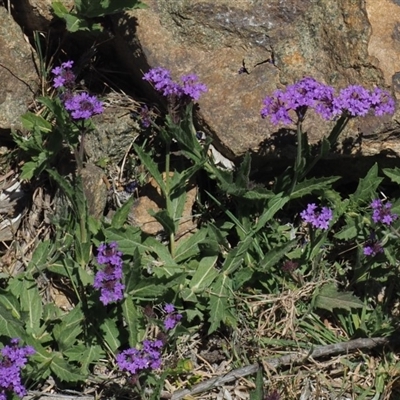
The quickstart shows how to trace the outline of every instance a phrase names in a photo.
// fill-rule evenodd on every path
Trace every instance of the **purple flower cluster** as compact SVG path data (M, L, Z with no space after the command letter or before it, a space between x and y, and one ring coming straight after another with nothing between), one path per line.
M149 72L145 73L143 79L153 84L156 90L163 94L165 96L176 96L179 98L186 97L192 100L198 100L203 92L207 91L206 85L200 83L197 75L193 74L185 75L180 78L182 83L176 83L171 77L170 71L162 67L158 67L150 70Z
M103 111L103 104L94 96L90 96L87 92L83 92L70 96L66 96L66 99L64 103L65 108L69 111L73 119L88 119L96 114L101 114Z
M7 392L13 392L21 398L27 394L26 389L21 382L21 377L20 372L27 362L27 357L36 353L32 346L19 347L19 339L11 339L11 345L7 345L1 350L2 358L0 362L0 400L7 400Z
M124 351L117 355L116 359L118 366L120 370L128 372L134 375L143 370L149 369L154 370L161 368L161 352L163 345L162 340L158 340L152 341L148 340L144 340L142 345L142 349L131 348Z
M371 202L371 206L373 210L372 218L375 223L382 223L390 226L395 219L397 219L398 215L391 212L391 207L392 207L391 203L389 203L383 204L381 200L380 199L376 199Z
M103 104L94 96L90 96L88 93L84 92L77 94L73 94L72 90L74 89L76 77L72 71L73 61L70 60L61 64L61 66L56 67L51 71L54 75L53 83L53 87L59 89L65 89L62 97L65 107L69 112L72 118L78 120L84 120L88 119L94 115L103 113Z
M76 80L75 74L71 71L74 61L68 61L61 64L61 66L55 67L52 71L55 77L53 80L53 88L65 88L71 90L75 83L75 78Z
M379 253L383 253L383 251L384 251L382 246L377 240L371 239L364 244L363 251L364 255L373 257Z
M182 318L181 314L175 312L175 306L172 304L167 304L164 306L164 310L167 314L166 317L164 321L164 326L165 330L172 330Z
M327 230L329 226L329 222L332 220L333 216L332 210L327 207L318 208L316 204L310 202L305 210L300 213L301 218L306 222L313 226L313 227L322 229Z
M324 119L329 120L340 115L344 115L349 117L364 116L371 110L377 117L386 114L393 114L395 109L395 101L387 91L377 88L370 91L358 85L352 85L341 90L338 96L335 96L335 92L332 87L319 82L310 77L306 77L292 85L287 86L285 90L276 90L272 96L267 96L263 101L264 106L261 111L262 118L270 117L273 124L290 124L295 122L289 112L294 111L299 120L303 120L308 108L312 108Z
M104 269L97 272L95 276L93 287L96 289L101 290L100 301L105 305L109 304L109 303L122 300L125 287L121 282L123 277L122 264L122 252L117 250L119 244L113 242L108 245L102 244L98 247L97 262L101 265L105 265Z

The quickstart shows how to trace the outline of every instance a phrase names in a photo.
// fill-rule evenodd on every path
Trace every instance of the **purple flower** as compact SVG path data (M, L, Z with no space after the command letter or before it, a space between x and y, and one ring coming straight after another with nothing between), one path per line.
M144 340L142 344L142 349L132 348L125 350L119 354L118 354L116 358L119 369L130 373L133 375L135 375L142 370L150 369L151 370L159 369L161 366L161 351L163 344L161 340L149 341L151 340Z
M161 67L157 67L144 74L143 79L153 84L155 89L165 96L172 96L174 95L180 98L185 96L192 100L198 100L202 92L206 92L207 88L204 84L200 83L197 75L191 74L181 77L182 85L177 83L172 80L170 71Z
M371 202L371 206L373 209L373 213L372 218L375 223L379 223L380 222L382 223L390 226L395 219L397 219L398 215L391 212L391 207L392 207L391 203L389 203L383 204L381 200L380 199L376 199Z
M285 91L280 90L276 90L272 96L267 96L263 102L264 106L261 112L263 118L269 116L274 124L282 123L289 124L293 122L288 111L295 111L299 119L304 119L307 109L312 108L325 119L330 120L335 114L335 108L333 104L334 94L334 89L331 87L317 81L313 78L309 77L305 77L296 83L286 87Z
M181 79L182 83L183 81L183 85L182 89L183 93L189 97L193 100L199 100L200 97L203 92L207 92L207 88L205 84L200 83L199 80L198 76L194 74L188 74L190 75L182 76Z
M68 96L64 103L65 107L70 113L73 119L88 119L96 114L101 114L103 111L103 104L94 96L90 96L87 92L83 92L72 96Z
M371 105L371 97L369 91L361 86L357 85L350 85L340 91L339 96L334 99L333 102L334 105L340 113L346 113L353 117L360 116L365 116L370 109Z
M364 244L363 251L364 255L373 257L379 253L383 253L383 248L381 244L375 240L368 240L365 245Z
M123 299L125 286L121 282L123 275L122 267L123 263L122 258L122 252L117 250L117 243L113 242L108 245L102 244L98 247L97 262L101 265L105 265L104 269L97 272L94 279L93 287L96 289L101 291L100 300L104 305L122 300Z
M329 222L333 219L333 214L331 209L327 207L323 207L319 209L316 204L310 203L305 210L300 213L301 218L306 222L313 226L313 227L322 229L327 230L329 227Z
M371 108L373 109L376 116L381 116L385 114L393 114L395 110L395 102L388 92L379 88L375 88L371 93L370 100L371 104Z
M168 305L167 303L164 307L165 312L169 313L173 313L175 310L175 306L173 304L169 303Z
M30 346L19 347L19 339L11 339L11 345L7 345L1 350L2 358L0 362L0 399L7 399L7 392L13 392L21 398L26 395L26 388L22 385L20 371L26 365L28 356L35 354L35 350Z
M149 128L151 125L151 120L150 111L147 105L143 105L145 106L142 106L139 112L139 116L141 125L145 128Z
M282 122L284 124L291 124L293 121L289 114L289 107L287 106L286 97L283 91L277 89L272 96L267 96L263 101L264 106L261 111L262 118L270 117L273 124L277 125Z
M74 85L76 77L75 76L71 69L73 65L73 61L68 61L63 63L62 62L61 66L55 67L51 72L56 76L53 80L53 87L56 88L60 88L64 87L68 89L71 89Z
M173 329L182 318L182 315L175 312L175 306L172 304L167 304L164 306L164 310L168 313L164 321L164 327L166 331Z

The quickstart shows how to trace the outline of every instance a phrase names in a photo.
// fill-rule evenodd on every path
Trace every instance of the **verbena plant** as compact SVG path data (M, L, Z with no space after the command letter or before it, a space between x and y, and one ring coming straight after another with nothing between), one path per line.
M88 93L76 93L72 60L52 69L55 96L38 99L44 107L43 116L27 113L22 118L30 137L13 136L27 157L21 173L24 180L44 173L58 185L68 199L69 212L54 217L55 236L39 244L25 270L15 276L2 276L3 286L0 298L0 333L3 338L18 338L30 347L23 347L25 357L32 356L28 372L33 384L51 375L62 381L73 383L85 381L97 364L104 362L119 374L127 374L129 384L143 397L158 399L165 376L186 372L184 361L168 368L163 362L163 355L173 350L180 336L204 324L208 335L222 327L235 328L240 320L236 310L237 294L250 290L259 293L277 294L284 288L294 289L322 279L326 283L315 290L307 306L307 313L300 324L317 343L336 339L332 336L322 338L312 330L317 309L323 309L336 318L350 337L392 333L395 323L387 311L392 299L378 307L372 303L367 284L373 280L385 287L397 276L398 256L398 217L400 202L390 203L378 195L383 179L376 164L352 193L341 193L331 187L340 177L315 178L310 174L317 161L326 156L349 120L373 112L377 115L394 112L394 102L388 93L379 89L369 91L358 86L350 86L336 95L334 89L307 77L265 99L261 116L271 118L274 123L296 124L298 152L293 169L288 169L270 188L250 182L251 160L248 153L234 171L220 169L209 155L211 140L199 141L193 121L193 105L207 89L194 74L183 76L178 84L164 68L156 68L143 75L166 99L168 113L162 127L149 118L148 108L144 107L140 113L144 127L152 128L166 155L161 163L145 144L134 144L135 154L157 184L165 205L159 212L149 211L162 227L161 238L147 235L140 228L126 224L134 199L127 201L110 220L95 220L89 215L79 172L85 163L84 142L87 131L92 128L91 116L104 112L102 102ZM200 184L198 206L204 217L193 234L180 240L176 238L186 202L188 182L200 175L208 184ZM321 141L318 155L313 154L301 124L312 109L327 119L336 119L335 128ZM43 300L42 294L51 279L59 277L68 283L72 308L68 312ZM68 176L63 176L58 169L57 160L62 152L73 155L74 167ZM12 391L21 396L19 380L11 384L0 381L0 394ZM384 169L382 173L397 185L400 181L400 169ZM363 296L353 294L362 283L366 289ZM2 363L7 363L9 356L5 347Z

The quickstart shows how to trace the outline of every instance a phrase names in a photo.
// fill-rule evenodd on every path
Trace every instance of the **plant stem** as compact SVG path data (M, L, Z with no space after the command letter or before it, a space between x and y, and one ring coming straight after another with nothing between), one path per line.
M297 124L297 153L295 162L293 179L291 185L289 192L290 195L293 191L296 185L299 178L300 171L302 162L303 145L302 128L302 123L300 119L299 117Z
M166 207L168 215L172 218L173 216L173 212L171 203L170 192L170 140L167 140L166 145L166 151L165 172L166 176L165 177L165 191ZM169 237L170 252L172 257L174 257L175 245L175 237L174 232L170 232Z

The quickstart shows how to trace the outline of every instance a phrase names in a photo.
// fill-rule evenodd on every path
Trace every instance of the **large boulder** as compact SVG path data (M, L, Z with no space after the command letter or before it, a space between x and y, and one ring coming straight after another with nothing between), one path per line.
M1 56L0 69L0 129L4 130L20 126L20 116L26 112L33 101L39 86L39 78L36 72L34 61L34 55L31 47L29 43L25 38L21 29L4 7L0 7L0 52Z
M293 150L294 138L289 136L288 143L282 142L276 134L279 128L260 118L262 99L276 89L296 81L304 76L311 76L339 89L350 84L361 84L368 88L378 86L392 90L396 96L400 96L400 68L398 46L399 29L396 17L400 11L400 5L392 1L332 0L307 1L303 0L273 0L267 1L241 0L147 0L148 9L129 11L115 20L116 44L120 57L138 79L151 67L162 66L171 70L174 77L191 72L197 73L210 90L199 100L200 110L199 118L206 130L217 139L216 144L223 153L232 158L239 157L249 150L257 154L273 158ZM353 119L339 139L346 144L337 148L340 154L376 155L388 150L395 155L400 155L400 142L394 138L399 130L397 113L392 119L371 117ZM315 143L326 133L331 125L317 117L309 118L306 126L311 142ZM238 74L243 61L249 73Z

